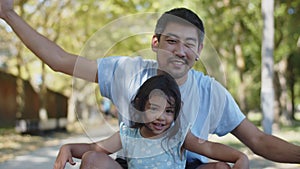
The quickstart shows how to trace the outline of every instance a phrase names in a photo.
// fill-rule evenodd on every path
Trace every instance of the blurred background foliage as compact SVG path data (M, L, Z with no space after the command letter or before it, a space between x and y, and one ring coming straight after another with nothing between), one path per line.
M114 55L141 55L147 58L155 58L151 52L150 43L156 19L163 12L175 7L186 7L196 12L203 19L206 30L205 45L211 48L206 52L201 53L201 57L214 55L222 68L223 74L215 79L221 81L232 94L245 114L252 112L260 112L261 49L263 22L261 11L261 0L242 0L238 1L226 0L188 0L166 1L128 0L17 0L15 9L29 24L44 35L57 43L67 51L94 59ZM274 12L275 24L275 45L274 58L276 105L276 123L282 122L282 116L287 125L296 119L297 105L300 106L300 21L300 1L286 0L277 0L275 4ZM95 98L98 102L99 96L91 98L91 93L99 93L97 86L92 86L85 83L59 73L55 73L46 66L29 51L22 44L9 27L4 22L0 20L0 69L30 81L33 85L41 88L46 87L71 97L76 96L78 102L83 102L88 105L94 105ZM208 72L206 63L197 62L195 69L201 70L213 76L215 72ZM147 13L150 18L143 18L138 15ZM129 22L123 24L120 20Z

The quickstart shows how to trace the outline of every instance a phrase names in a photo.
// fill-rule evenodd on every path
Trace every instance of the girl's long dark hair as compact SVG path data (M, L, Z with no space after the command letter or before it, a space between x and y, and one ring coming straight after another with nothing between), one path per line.
M163 72L158 75L152 77L145 81L142 85L138 90L134 98L131 102L130 108L129 112L131 116L131 127L136 128L138 128L144 126L144 123L142 118L145 111L145 106L147 102L152 91L157 90L158 90L162 91L167 98L168 103L172 106L174 106L174 112L175 114L174 121L176 120L179 114L181 107L181 96L179 88L176 82L172 76L164 72Z
M168 145L170 144L163 144L165 141L169 142L178 132L180 128L180 118L177 118L181 109L182 104L180 91L176 81L172 76L165 72L161 71L160 70L160 74L152 77L145 81L139 89L136 94L134 98L131 102L129 113L131 114L131 121L130 123L132 128L139 128L144 126L143 117L145 110L145 106L147 102L152 91L157 89L162 91L166 97L168 102L174 109L174 125L166 132L162 141L162 148L167 152L170 152L171 148ZM173 154L175 153L171 152L173 156ZM167 147L163 146L167 145Z

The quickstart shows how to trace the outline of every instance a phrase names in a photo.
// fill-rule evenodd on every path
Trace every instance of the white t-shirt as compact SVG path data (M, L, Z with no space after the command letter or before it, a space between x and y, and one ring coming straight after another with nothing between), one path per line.
M181 96L183 103L182 110L184 118L191 124L191 131L196 136L207 140L210 134L216 134L220 136L226 135L239 125L245 117L228 91L219 83L212 78L198 71L191 69L188 73L188 79L184 84L180 86ZM145 80L155 75L158 66L156 61L152 60L146 60L140 57L123 57L117 56L98 59L98 82L100 87L100 91L102 95L112 100L121 114L120 115L121 119L120 120L126 123L129 119L128 108L130 102L138 89ZM203 162L208 161L205 157L188 151L186 160L191 161L195 158L199 159Z

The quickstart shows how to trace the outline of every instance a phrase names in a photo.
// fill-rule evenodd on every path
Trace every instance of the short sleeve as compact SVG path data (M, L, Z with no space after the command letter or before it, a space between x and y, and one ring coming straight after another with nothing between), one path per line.
M215 80L212 84L211 93L211 104L210 111L213 111L209 114L214 116L211 119L215 122L211 122L212 126L211 127L211 133L214 133L220 136L227 135L225 134L229 133L235 128L245 119L245 115L242 113L237 104L231 95L221 84L216 81Z
M121 57L113 56L115 57L101 58L97 60L98 66L98 82L100 89L101 95L103 96L111 99L111 92L112 84L114 77L116 69L117 66L118 68L119 59L120 61Z
M109 98L118 109L120 114L119 118L123 121L127 121L130 119L129 108L128 106L133 96L144 81L145 81L150 77L156 74L157 66L157 62L150 60L146 60L140 57L126 57L117 56L113 57L110 57L98 59L98 80L100 91L102 96Z

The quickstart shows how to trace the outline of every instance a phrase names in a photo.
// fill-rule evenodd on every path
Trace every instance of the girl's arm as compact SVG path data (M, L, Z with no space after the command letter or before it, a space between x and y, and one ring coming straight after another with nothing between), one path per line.
M61 169L65 168L66 163L68 162L72 165L76 164L75 163L72 158L73 157L81 159L84 153L91 151L103 152L107 154L111 154L116 152L122 148L121 140L120 137L119 132L117 132L113 134L113 135L106 139L99 141L95 143L77 143L67 144L63 145L60 149L54 165L54 169Z
M216 143L211 142L200 139L195 136L189 131L184 142L183 147L188 150L219 161L235 163L234 167L232 168L239 169L249 169L249 161L246 155L245 154L230 147L222 144Z

